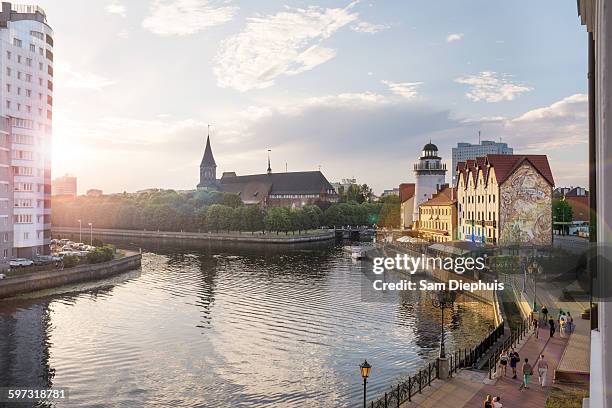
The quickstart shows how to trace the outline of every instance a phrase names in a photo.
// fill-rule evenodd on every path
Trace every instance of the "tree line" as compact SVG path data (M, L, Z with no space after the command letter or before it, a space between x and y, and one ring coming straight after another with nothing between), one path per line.
M90 222L96 228L166 231L217 232L237 231L246 232L269 231L278 232L298 232L328 226L356 226L360 225L394 227L399 226L399 203L390 200L374 203L368 202L358 203L354 201L343 203L308 205L301 208L279 207L262 208L258 206L244 205L237 194L200 191L179 192L172 190L155 190L139 193L106 195L99 197L80 196L76 198L54 197L52 204L52 224L56 226L69 227L79 227L79 219L84 230Z

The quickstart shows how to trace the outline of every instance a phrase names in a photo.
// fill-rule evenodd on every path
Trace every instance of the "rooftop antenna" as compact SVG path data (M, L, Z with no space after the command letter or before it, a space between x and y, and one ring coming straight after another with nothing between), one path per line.
M478 134L478 144L481 144L481 132L479 129Z
M268 163L267 174L271 174L272 173L270 161L270 155L271 149L268 149Z

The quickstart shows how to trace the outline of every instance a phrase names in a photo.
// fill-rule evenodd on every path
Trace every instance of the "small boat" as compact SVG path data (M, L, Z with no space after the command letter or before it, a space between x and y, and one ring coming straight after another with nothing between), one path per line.
M351 258L356 259L361 259L363 258L365 254L365 250L363 247L359 246L346 246L342 249L346 252L347 252L351 254Z

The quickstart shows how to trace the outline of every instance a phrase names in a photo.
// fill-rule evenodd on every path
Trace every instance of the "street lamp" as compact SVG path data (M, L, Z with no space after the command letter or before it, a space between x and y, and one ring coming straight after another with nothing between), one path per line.
M82 220L80 219L78 219L79 227L79 242L82 242Z
M533 262L529 264L530 265L526 268L528 273L533 276L534 286L534 292L533 309L534 313L536 310L537 288L537 275L541 274L543 270L542 266L537 262L535 258L534 258Z
M441 290L439 291L431 291L431 297L432 305L436 308L441 309L441 327L440 348L439 359L446 359L445 351L444 342L444 309L452 307L456 299L457 293L456 291L446 290Z
M89 221L88 225L90 228L90 246L93 246L93 238L92 227L92 223L90 222Z
M361 375L363 379L363 407L366 408L367 403L366 394L366 389L367 379L370 374L372 368L370 364L368 364L367 360L363 360L365 362L360 365L360 369Z

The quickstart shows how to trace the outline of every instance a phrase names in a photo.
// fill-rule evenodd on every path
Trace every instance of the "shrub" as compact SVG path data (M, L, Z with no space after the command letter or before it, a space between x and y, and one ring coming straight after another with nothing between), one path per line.
M78 265L80 262L80 258L74 255L67 255L63 257L63 262L64 268L71 268Z
M105 245L95 249L95 250L87 254L87 261L92 264L110 261L114 258L115 248L113 245Z

